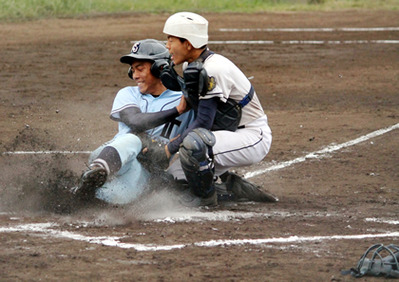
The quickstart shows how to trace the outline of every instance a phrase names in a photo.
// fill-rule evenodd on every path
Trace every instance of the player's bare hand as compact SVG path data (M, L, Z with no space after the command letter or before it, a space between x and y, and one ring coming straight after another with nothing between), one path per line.
M170 153L168 148L166 144L165 146L165 152L167 156L168 159L170 159L171 155L171 153ZM174 137L175 138L170 139L170 143L171 142L175 140L179 137L180 137L180 134Z
M171 153L170 153L168 148L166 144L165 147L165 152L168 159L170 159L171 155Z
M172 138L171 138L169 142L172 142L181 136L180 135L179 133L178 135Z
M190 110L190 107L187 102L184 96L182 95L179 105L176 107L179 114L179 115Z

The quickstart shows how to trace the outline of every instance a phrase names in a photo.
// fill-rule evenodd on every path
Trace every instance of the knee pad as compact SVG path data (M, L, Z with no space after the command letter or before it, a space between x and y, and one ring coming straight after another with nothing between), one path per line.
M214 168L212 152L212 147L215 143L215 137L211 131L199 127L188 134L183 141L179 151L181 164L188 183L193 192L199 196L205 197L213 190L213 182Z
M210 131L203 128L197 128L192 131L185 137L179 150L182 166L186 168L191 171L199 171L201 167L201 163L208 161L211 157L212 147L215 143L215 138L214 134Z

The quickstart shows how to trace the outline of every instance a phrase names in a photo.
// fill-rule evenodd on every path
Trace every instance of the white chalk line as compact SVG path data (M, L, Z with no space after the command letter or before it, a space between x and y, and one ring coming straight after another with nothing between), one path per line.
M225 44L229 45L232 44L255 45L272 45L276 44L289 45L336 45L359 44L399 44L399 40L347 40L343 41L325 40L292 40L282 41L260 40L228 40L224 41L209 41L208 44Z
M321 236L296 236L260 239L214 240L200 242L189 244L179 244L173 245L157 246L150 244L132 244L120 242L123 237L114 237L102 236L98 237L92 236L86 236L66 231L53 230L49 228L58 226L53 223L45 223L41 224L31 224L21 225L14 227L0 227L0 232L21 232L25 231L39 233L44 233L43 236L51 236L61 238L68 238L108 246L114 246L122 248L133 248L139 251L153 251L178 249L191 246L208 247L230 245L286 243L329 240L358 239L392 237L399 237L399 232L392 232L377 234L343 235ZM399 40L358 40L336 41L321 41L317 40L309 41L300 40L280 41L262 41L212 41L209 43L218 44L367 44L371 43L378 44L399 44ZM367 136L372 135L378 131L366 135L366 140L357 141L363 137L341 144L345 146L338 148L341 145L331 145L322 150L306 155L303 160L299 158L292 161L282 163L268 168L263 172L280 169L305 160L313 157L312 154L322 154L326 149L326 153L335 151L348 146L344 145L354 142L351 146L377 136L398 128L398 124L379 134L368 138ZM399 28L376 28L372 29L362 28L344 28L340 29L304 29L300 30L296 29L270 29L261 31L284 31L288 32L305 31L370 31L393 30L399 30ZM17 151L15 152L3 152L4 155L20 155L61 154L90 154L92 151ZM391 224L398 224L397 221L387 221L376 219L370 219L367 221L372 221ZM338 149L330 151L328 148L332 146ZM248 173L246 177L253 177L252 173ZM314 156L314 158L320 158L324 156ZM257 171L255 175L261 174Z
M263 169L246 173L244 174L244 178L250 178L264 173L281 169L291 166L291 165L303 162L309 159L320 159L326 157L330 153L332 153L346 147L349 147L376 137L382 135L391 131L399 128L399 123L386 128L377 130L368 134L347 142L339 144L331 144L324 148L318 151L312 152L304 156L296 158L296 159L279 163ZM60 154L90 154L92 151L16 151L14 152L3 152L2 155L21 155Z
M188 247L216 247L220 246L253 245L262 245L267 244L312 242L332 240L359 240L373 238L399 237L399 232L391 232L375 234L338 235L326 236L296 236L256 239L242 239L220 240L211 240L182 244L166 245L144 244L123 243L120 240L127 237L118 237L114 236L110 237L106 236L87 236L67 231L65 231L50 229L58 226L53 223L35 223L30 224L19 225L12 227L0 227L0 233L9 232L24 232L29 231L32 236L32 233L36 233L35 235L44 237L63 238L87 242L93 244L97 244L105 246L116 247L127 249L134 249L137 251L166 251Z
M298 216L306 218L307 217L321 217L325 218L329 217L338 216L342 217L342 215L337 215L333 213L327 212L319 212L313 213L297 211L293 212L281 211L275 210L269 213L245 212L240 212L227 210L227 211L208 212L191 210L176 212L168 211L166 215L162 215L162 217L152 218L155 222L173 223L180 222L194 222L213 221L226 222L239 221L244 219L260 217L265 218L283 218L298 217Z
M209 44L227 44L270 45L280 44L287 45L335 45L358 44L399 44L399 40L346 40L342 41L338 40L287 40L283 41L261 40L252 40L248 41L240 40L229 40L225 41L209 41ZM219 31L224 32L288 32L292 33L297 32L337 32L341 31L346 32L365 32L388 31L399 31L399 27L373 27L367 28L345 27L340 28L220 28Z
M365 32L386 31L399 31L399 27L371 27L367 28L363 27L357 28L359 27L344 27L340 28L220 28L219 31L224 32L335 32L339 31L350 32Z
M90 151L55 151L48 150L44 151L14 151L2 152L2 155L38 155L45 154L43 155L50 154L89 154L92 152Z
M353 146L360 143L384 134L399 128L399 123L391 126L383 129L380 129L360 137L340 144L331 144L325 148L318 151L312 152L304 156L296 158L296 159L279 163L261 170L254 171L244 174L244 178L250 178L264 173L281 169L288 167L294 164L300 163L310 159L320 159L325 157L329 154L347 147Z
M265 40L214 40L207 43L210 44L218 44L233 45L237 44L246 45L301 45L340 45L361 44L399 44L399 40L342 40L344 41L336 40L285 40L281 41ZM133 44L138 41L131 41L132 45ZM167 41L162 41L165 43Z
M365 221L368 222L373 222L382 223L386 224L399 225L399 220L390 220L386 219L370 218L366 218Z

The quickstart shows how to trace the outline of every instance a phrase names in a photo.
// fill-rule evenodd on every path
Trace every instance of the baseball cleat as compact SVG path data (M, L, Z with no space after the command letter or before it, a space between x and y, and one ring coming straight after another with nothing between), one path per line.
M190 191L190 189L187 189L180 194L178 200L180 204L186 207L202 207L206 206L210 207L217 206L218 204L218 197L216 191L212 192L208 197L201 197L197 196Z
M237 201L237 197L235 195L232 191L228 191L225 182L219 183L215 182L214 185L216 190L217 196L219 202L228 202Z
M277 202L280 200L276 196L269 192L263 190L258 186L253 184L234 173L228 172L221 177L226 186L227 192L233 193L235 201L244 201L267 202Z
M84 200L89 200L94 198L96 189L104 185L107 179L107 172L105 168L100 164L91 164L88 170L82 174L79 184L75 187L71 189L71 192L78 197Z

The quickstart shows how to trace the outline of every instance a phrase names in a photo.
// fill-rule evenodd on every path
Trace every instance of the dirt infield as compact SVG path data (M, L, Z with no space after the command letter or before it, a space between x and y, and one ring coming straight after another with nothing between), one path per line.
M367 30L374 27L397 27L399 12L346 12L259 14L205 14L210 23L210 40L268 41L255 44L210 44L211 49L232 59L252 81L267 114L273 133L273 142L270 154L257 166L237 169L237 173L260 172L249 179L279 196L280 202L273 204L245 203L223 204L214 209L184 210L166 202L167 195L161 195L146 202L129 206L98 209L88 208L67 214L59 212L51 201L57 199L56 188L72 185L85 166L87 154L26 154L30 151L91 151L114 136L117 124L108 118L114 96L119 89L132 83L127 76L127 68L119 62L119 57L129 51L134 40L152 38L163 40L162 27L168 15L118 15L76 19L42 20L28 23L0 24L1 45L0 108L2 134L0 138L0 178L0 281L36 280L155 281L341 281L355 280L350 276L343 276L340 270L352 268L366 249L375 243L398 244L399 186L399 45L392 42L399 39L399 30ZM220 28L276 28L276 31L221 31ZM332 30L306 30L288 31L283 28L332 28ZM366 28L358 31L346 31L343 27ZM343 145L330 150L320 151L330 145ZM371 134L381 129L388 129L380 134ZM19 155L8 154L17 151L25 152Z

